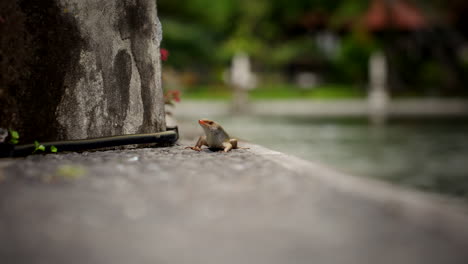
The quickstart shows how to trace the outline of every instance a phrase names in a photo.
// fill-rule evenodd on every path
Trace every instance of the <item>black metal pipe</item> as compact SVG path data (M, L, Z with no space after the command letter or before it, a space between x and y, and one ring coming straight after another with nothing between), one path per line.
M174 144L178 139L178 135L177 130L173 130L157 133L139 134L105 137L89 139L48 142L39 142L48 149L52 146L56 147L58 152L69 151L82 151L94 149L139 144ZM34 144L18 145L4 143L0 145L0 157L21 157L29 155L35 151L36 147Z

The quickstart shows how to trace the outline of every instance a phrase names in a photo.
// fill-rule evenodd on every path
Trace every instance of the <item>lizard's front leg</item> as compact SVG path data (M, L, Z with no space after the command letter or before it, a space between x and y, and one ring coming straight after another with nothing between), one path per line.
M234 147L231 142L231 139L230 142L225 142L222 144L224 148L224 152L227 152L234 148Z
M201 148L203 145L208 146L208 144L206 140L206 136L200 136L195 146L193 147L186 147L186 149L190 148L190 149L198 151L201 151Z
M238 140L236 139L230 139L229 142L232 146L232 149L250 149L248 148L242 147L238 147Z

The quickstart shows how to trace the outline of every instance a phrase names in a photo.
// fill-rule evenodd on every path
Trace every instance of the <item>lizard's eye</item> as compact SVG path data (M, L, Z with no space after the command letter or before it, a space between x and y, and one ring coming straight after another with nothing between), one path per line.
M206 122L210 125L212 125L214 123L211 121Z

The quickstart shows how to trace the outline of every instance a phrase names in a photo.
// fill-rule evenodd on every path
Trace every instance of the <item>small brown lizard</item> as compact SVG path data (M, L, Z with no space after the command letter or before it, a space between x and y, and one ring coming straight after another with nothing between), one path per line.
M197 121L204 130L206 136L200 136L195 146L193 147L186 147L200 152L203 145L207 146L211 150L224 150L224 152L228 152L232 149L238 149L238 143L237 139L232 139L219 124L211 120L206 119L202 119Z

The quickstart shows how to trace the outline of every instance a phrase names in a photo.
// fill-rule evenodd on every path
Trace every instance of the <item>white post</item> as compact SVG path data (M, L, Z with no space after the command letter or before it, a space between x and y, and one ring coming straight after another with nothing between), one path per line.
M385 55L380 51L372 54L369 60L369 83L368 106L368 112L370 120L373 124L381 124L385 123L387 117L389 97L387 87L387 65Z
M249 58L247 54L243 53L237 53L233 58L231 68L229 81L232 86L234 90L233 99L233 103L232 108L234 112L241 112L245 111L248 107L248 91L254 88L256 84L256 78L251 71L251 67Z

